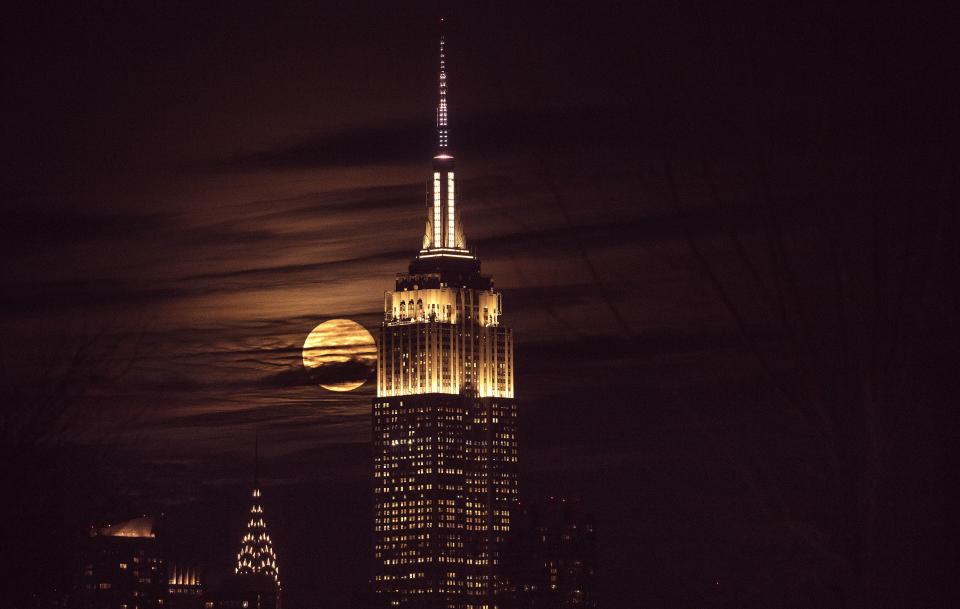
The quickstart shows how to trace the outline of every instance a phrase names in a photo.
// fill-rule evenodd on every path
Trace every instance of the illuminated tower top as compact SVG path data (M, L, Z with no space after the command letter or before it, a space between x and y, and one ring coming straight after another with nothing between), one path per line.
M447 258L474 259L467 248L456 198L454 159L450 146L448 102L448 88L446 67L446 37L441 33L439 49L438 98L436 111L437 148L433 158L433 173L427 189L427 203L428 213L422 247L417 258Z
M264 512L261 501L261 493L259 481L259 451L257 442L255 446L255 471L253 488L251 494L251 505L248 516L246 531L241 541L241 548L237 556L236 574L242 576L256 576L272 581L278 592L280 588L279 569L271 538L268 532Z

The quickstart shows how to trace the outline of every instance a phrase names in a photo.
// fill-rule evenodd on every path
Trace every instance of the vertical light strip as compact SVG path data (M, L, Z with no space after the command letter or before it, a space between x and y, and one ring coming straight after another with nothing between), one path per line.
M443 242L442 238L441 211L441 185L439 172L434 172L433 181L434 200L433 207L434 232L431 247L442 247Z
M448 208L448 224L447 247L456 248L455 219L455 201L454 178L454 172L447 172Z
M439 99L437 113L437 124L439 139L438 144L441 149L448 147L447 118L446 81L444 48L445 42L443 37L441 37L440 44L440 61L439 84Z

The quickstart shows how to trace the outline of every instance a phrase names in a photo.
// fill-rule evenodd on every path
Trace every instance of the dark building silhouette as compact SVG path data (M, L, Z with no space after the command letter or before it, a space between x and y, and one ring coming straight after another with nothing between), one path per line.
M579 502L562 498L552 497L531 505L519 507L515 513L515 524L504 562L504 572L511 585L503 594L502 605L511 609L563 609L582 608L591 609L597 607L595 581L596 534L593 519L584 512Z
M449 142L445 42L441 36L437 122L437 146L427 190L427 220L421 249L409 265L409 272L397 275L395 289L385 293L378 357L377 396L373 401L374 487L374 591L380 605L398 607L493 608L502 582L500 571L502 546L511 528L510 515L517 499L517 412L514 397L513 331L501 324L502 295L494 290L491 277L480 273L480 261L467 247L459 212L453 158Z
M248 573L246 574L234 574L224 581L219 593L206 597L204 604L204 609L280 609L280 600L279 589L271 576L263 573Z
M73 605L83 609L142 609L162 607L167 597L167 575L162 549L154 531L155 518L146 516L112 525L92 529L81 555L81 573Z
M89 537L81 551L80 576L68 606L86 609L143 609L151 607L163 607L175 609L201 609L204 591L199 571L195 566L171 561L163 540L163 535L158 535L159 523L157 518L149 515L112 525L91 528Z

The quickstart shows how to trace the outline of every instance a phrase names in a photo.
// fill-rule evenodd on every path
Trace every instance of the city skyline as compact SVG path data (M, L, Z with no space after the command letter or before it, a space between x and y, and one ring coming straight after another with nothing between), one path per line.
M3 20L9 98L2 204L4 417L0 421L5 486L21 490L1 514L20 578L50 589L57 570L40 566L71 560L90 525L161 513L175 556L195 556L208 591L232 570L248 510L250 445L260 436L263 487L287 608L358 606L372 578L371 405L382 388L371 378L357 388L374 353L362 332L338 345L337 366L311 368L307 342L351 320L376 335L411 254L437 246L483 259L511 334L520 451L517 480L525 510L549 496L580 500L596 539L595 579L599 607L728 605L875 606L878 597L939 604L945 569L940 492L952 392L950 332L957 310L951 288L952 169L944 117L951 105L939 86L950 53L933 52L945 37L928 12L809 5L769 7L603 3L458 3L449 14L445 66L451 94L441 116L435 114L438 3L301 3L269 9L241 2L228 10L201 5L20 7ZM433 157L441 136L457 151L457 172L439 181L440 216L424 219L424 176L434 196ZM442 115L456 121L449 133L430 130Z

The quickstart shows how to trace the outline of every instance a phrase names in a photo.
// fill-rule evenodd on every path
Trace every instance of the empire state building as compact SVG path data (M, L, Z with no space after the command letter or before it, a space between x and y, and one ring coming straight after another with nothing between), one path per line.
M436 114L436 150L427 187L425 229L421 248L410 263L408 272L397 275L394 289L385 293L377 363L377 397L373 400L374 488L374 589L383 606L473 609L492 609L505 582L500 573L501 550L511 527L510 516L517 499L517 408L514 399L514 359L512 330L502 324L502 295L494 289L492 277L481 274L480 261L467 246L462 224L448 125L445 41L440 39L439 96Z

